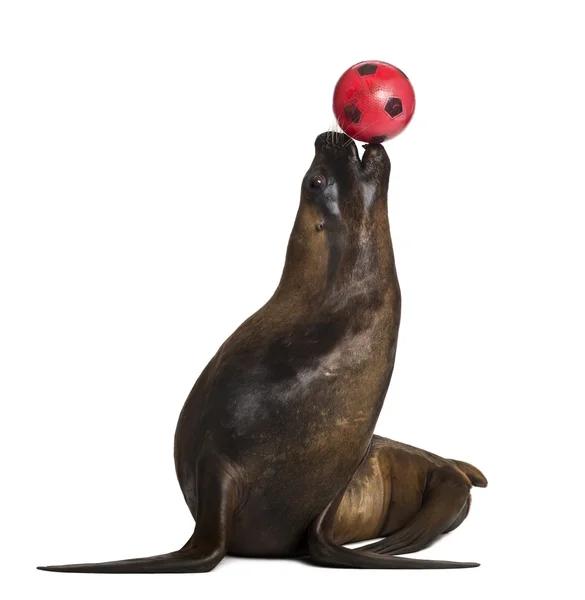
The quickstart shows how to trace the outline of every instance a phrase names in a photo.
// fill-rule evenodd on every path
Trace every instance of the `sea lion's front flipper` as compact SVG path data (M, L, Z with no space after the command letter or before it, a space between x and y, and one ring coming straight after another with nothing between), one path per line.
M309 529L308 538L310 558L319 564L331 567L354 568L389 569L444 569L478 567L479 563L469 562L460 562L414 559L395 556L387 554L378 554L374 552L360 549L350 549L335 543L332 537L335 513L343 496L343 492L314 520Z
M201 491L199 497L205 499L198 503L198 516L194 534L184 547L175 552L143 558L107 562L37 567L41 570L61 572L96 573L190 573L207 572L214 568L226 554L230 527L234 510L236 493L234 480L227 471L220 466L220 460L202 459L198 464L197 488Z

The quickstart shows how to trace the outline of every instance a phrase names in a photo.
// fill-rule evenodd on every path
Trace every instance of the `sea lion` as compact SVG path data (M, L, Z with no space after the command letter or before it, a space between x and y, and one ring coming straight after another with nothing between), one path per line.
M282 277L273 297L226 340L198 378L180 414L175 437L175 464L180 487L196 524L193 535L181 550L157 556L103 563L41 567L52 571L124 573L203 572L211 570L227 554L263 557L286 557L306 554L318 564L340 567L379 568L456 568L478 566L474 563L420 560L342 547L335 538L336 512L355 473L372 451L373 432L393 371L400 318L401 299L389 227L387 201L390 161L381 144L368 144L361 160L354 142L344 134L328 132L316 137L314 159L302 183L300 204L287 249Z

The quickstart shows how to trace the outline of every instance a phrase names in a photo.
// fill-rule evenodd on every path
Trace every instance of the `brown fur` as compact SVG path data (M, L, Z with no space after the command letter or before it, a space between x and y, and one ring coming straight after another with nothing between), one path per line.
M368 548L392 548L392 553L397 554L419 550L430 543L438 536L459 526L467 515L471 499L470 490L472 486L485 487L488 481L476 467L461 461L446 459L426 451L398 442L374 435L370 452L356 472L342 499L335 516L334 527L334 540L340 544L361 541L379 537L387 537L380 543L372 544Z

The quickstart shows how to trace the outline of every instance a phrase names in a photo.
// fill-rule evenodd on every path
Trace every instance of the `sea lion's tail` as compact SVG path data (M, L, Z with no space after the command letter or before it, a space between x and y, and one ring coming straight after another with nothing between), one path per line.
M480 487L484 488L488 485L488 481L481 471L472 465L463 461L456 460L454 459L450 459L452 463L468 477L474 487Z

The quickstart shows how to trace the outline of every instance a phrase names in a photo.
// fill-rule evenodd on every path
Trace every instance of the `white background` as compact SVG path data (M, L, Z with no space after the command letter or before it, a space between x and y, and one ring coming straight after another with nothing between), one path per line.
M0 584L6 598L412 598L577 597L582 593L577 562L582 525L581 404L585 398L583 382L583 200L583 33L576 2L266 2L34 2L2 1L0 12L0 158L2 555ZM463 571L365 571L322 569L295 561L227 558L208 575L130 576L64 575L35 571L35 565L126 558L175 550L189 538L193 526L175 479L172 450L175 422L194 380L227 335L270 296L278 281L297 205L301 179L312 159L314 137L332 124L331 98L336 79L350 64L367 59L387 60L407 72L417 93L417 109L409 129L386 146L393 163L389 201L392 231L403 296L403 316L395 372L377 432L479 466L491 481L487 490L476 490L470 516L461 528L417 556L482 562L481 568Z

